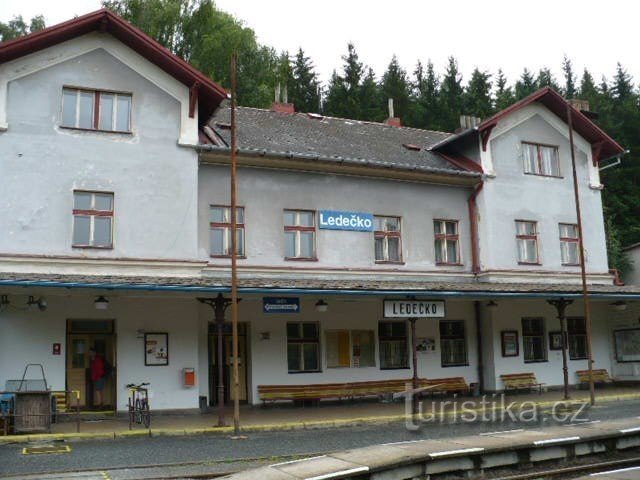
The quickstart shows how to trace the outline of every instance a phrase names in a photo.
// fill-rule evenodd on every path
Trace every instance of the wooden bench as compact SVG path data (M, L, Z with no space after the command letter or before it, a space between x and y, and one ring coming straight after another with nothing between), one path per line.
M470 387L463 377L451 377L447 378L438 378L422 380L420 382L420 387L430 387L427 393L457 394L462 394L460 393L468 394L470 390Z
M282 401L311 400L318 401L324 399L351 399L377 396L381 397L385 395L406 391L407 384L412 384L412 379L397 379L391 380L370 381L326 384L292 385L258 385L259 398L264 402L271 401ZM429 391L424 393L469 393L469 387L463 377L452 377L439 379L419 379L418 386L421 388L428 387Z
M504 385L504 391L513 390L520 390L525 389L530 390L536 387L541 395L542 391L542 387L546 384L537 381L535 374L530 372L531 373L505 374L500 376L500 377Z
M613 380L606 369L592 369L592 375L594 383L600 383L604 384L613 382ZM579 383L583 384L585 383L589 383L589 370L580 370L575 372L578 377Z

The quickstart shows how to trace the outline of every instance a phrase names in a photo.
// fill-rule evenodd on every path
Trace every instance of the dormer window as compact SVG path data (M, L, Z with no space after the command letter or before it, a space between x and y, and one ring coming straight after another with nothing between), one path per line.
M556 177L560 177L558 147L524 142L523 141L522 146L524 165L524 173L527 174Z
M92 130L110 132L129 133L131 129L131 105L132 95L128 93L111 92L68 87L64 87L63 93L61 126L65 127L86 130Z

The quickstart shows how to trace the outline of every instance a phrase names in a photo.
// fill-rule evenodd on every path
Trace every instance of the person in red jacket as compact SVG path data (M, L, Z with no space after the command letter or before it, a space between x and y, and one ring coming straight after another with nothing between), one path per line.
M96 352L94 348L89 349L90 367L90 376L95 394L94 401L94 406L101 408L103 407L103 391L105 387L106 376L105 361L104 357Z

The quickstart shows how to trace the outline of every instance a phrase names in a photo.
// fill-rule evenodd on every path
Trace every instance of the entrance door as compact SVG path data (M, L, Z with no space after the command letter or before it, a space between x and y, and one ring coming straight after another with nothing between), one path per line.
M81 408L89 408L94 407L94 390L90 375L90 361L89 350L92 348L110 364L114 367L111 375L106 378L103 393L103 406L114 407L116 403L115 390L115 339L112 320L68 320L67 329L67 357L66 380L67 390L79 392L79 403ZM74 394L67 400L71 407L75 406L76 398Z
M225 389L225 402L234 401L234 396L232 390L233 362L233 350L231 324L225 324L223 331L223 356L224 360L223 375L223 382ZM210 405L217 404L218 367L217 362L217 337L215 324L209 324L209 357L210 361L209 390ZM246 323L238 323L238 330L239 375L239 401L247 401L247 393L246 362L247 358L246 345Z

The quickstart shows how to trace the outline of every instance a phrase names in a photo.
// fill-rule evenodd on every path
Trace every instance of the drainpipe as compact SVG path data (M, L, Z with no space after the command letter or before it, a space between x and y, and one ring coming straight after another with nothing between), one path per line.
M468 207L470 226L471 249L472 257L472 273L477 277L480 271L478 218L477 197L483 188L485 182L481 181L474 189L468 200ZM484 365L483 356L482 335L481 304L477 299L474 303L474 312L476 327L476 341L478 369L478 375L479 391L484 392Z
M478 217L477 197L483 188L485 182L481 181L475 188L468 200L468 206L470 226L471 247L472 261L472 273L477 276L480 271L479 246Z

